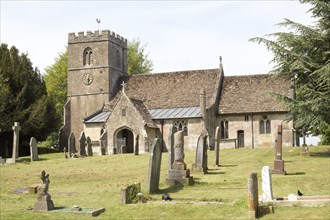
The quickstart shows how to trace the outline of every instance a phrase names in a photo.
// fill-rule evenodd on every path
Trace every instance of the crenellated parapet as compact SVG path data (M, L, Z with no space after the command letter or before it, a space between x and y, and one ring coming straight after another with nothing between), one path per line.
M127 39L126 39L119 35L114 32L107 30L103 30L101 31L97 31L91 32L93 31L82 32L78 32L78 34L74 33L69 33L68 36L68 43L70 44L88 42L110 41L117 44L122 46L127 49Z

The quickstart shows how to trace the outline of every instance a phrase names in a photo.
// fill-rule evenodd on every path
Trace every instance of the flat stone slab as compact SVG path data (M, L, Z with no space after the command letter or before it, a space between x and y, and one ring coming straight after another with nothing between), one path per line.
M268 202L264 202L260 201L262 200L260 196L259 201L260 202L266 204L270 204L282 206L291 206L295 205L304 206L308 206L312 207L317 206L321 206L330 205L330 196L304 196L300 197L298 196L296 201L292 201L288 200L288 197L279 198L275 198L274 200Z
M55 209L54 210L46 211L35 211L34 209L34 212L42 212L55 213L53 212L62 213L72 213L82 215L92 216L96 216L105 211L105 208L94 209L92 208L79 208L79 210L74 210L73 208L67 207L55 207Z

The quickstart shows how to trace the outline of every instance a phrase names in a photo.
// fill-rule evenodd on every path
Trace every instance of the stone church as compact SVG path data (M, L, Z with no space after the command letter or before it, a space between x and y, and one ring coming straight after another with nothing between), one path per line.
M291 83L289 79L263 75L225 76L221 59L218 68L212 69L136 75L128 76L127 59L127 40L113 32L106 30L105 31L69 33L68 38L68 98L64 108L64 124L60 131L60 147L67 147L69 134L74 135L76 144L83 133L91 139L93 153L98 154L133 153L137 150L134 146L138 145L138 152L148 152L155 137L162 139L163 152L167 150L169 128L173 126L174 130L184 130L185 149L195 149L200 134L207 134L209 149L213 149L215 144L215 133L216 127L220 127L220 148L251 148L274 147L277 126L283 124L283 145L288 146L295 145L296 136L293 127L292 121L287 121L288 111L283 105L276 100L274 94L281 94L289 97L293 95Z

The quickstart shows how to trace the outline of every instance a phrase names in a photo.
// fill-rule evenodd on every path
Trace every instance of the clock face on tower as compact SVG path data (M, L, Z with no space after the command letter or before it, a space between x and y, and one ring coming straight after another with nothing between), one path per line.
M89 73L87 73L83 75L83 83L87 85L90 85L93 81L93 75Z

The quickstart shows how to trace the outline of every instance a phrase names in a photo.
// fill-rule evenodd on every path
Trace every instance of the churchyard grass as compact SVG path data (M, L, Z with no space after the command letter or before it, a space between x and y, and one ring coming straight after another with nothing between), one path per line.
M0 219L91 219L92 217L66 213L34 212L28 209L34 206L37 198L33 195L12 193L13 190L23 187L27 187L35 183L41 183L40 173L43 169L50 174L50 185L49 192L56 207L71 207L75 205L88 208L105 208L105 212L94 218L99 219L247 219L247 178L249 173L254 171L258 172L259 195L261 195L261 168L267 165L273 169L274 149L227 149L220 151L220 167L213 166L214 160L214 151L208 151L208 174L192 174L196 185L183 187L169 187L164 183L167 176L167 153L163 153L160 180L160 193L150 195L152 202L126 205L120 204L120 189L125 186L137 182L141 182L142 191L145 195L149 158L149 154L147 153L136 156L132 154L99 156L71 159L65 159L63 153L56 153L39 155L40 160L31 162L29 157L25 157L15 165L0 165L1 172L0 181ZM292 193L297 193L298 188L306 196L330 195L330 146L309 147L311 157L299 156L299 148L295 147L283 148L283 158L287 175L272 175L273 184L273 193L275 197L285 197ZM293 206L289 207L275 206L274 213L262 216L261 219L330 219L330 203L325 206L311 207ZM185 151L185 161L189 169L194 162L195 151ZM160 200L163 193L168 193L174 199L170 202L164 202Z

